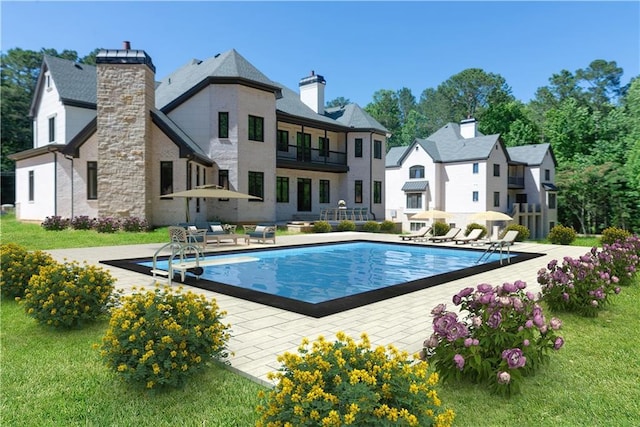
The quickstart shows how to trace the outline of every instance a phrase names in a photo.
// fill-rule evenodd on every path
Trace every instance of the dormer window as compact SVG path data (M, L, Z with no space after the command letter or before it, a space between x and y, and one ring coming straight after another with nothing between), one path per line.
M415 166L411 166L409 170L411 179L416 178L424 178L425 176L425 170L424 166L420 166L419 165Z

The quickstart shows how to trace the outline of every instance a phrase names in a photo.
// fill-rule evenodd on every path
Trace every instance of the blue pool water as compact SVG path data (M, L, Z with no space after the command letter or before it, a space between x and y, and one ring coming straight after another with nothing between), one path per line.
M366 242L351 242L337 244L254 251L206 257L204 263L204 274L199 278L211 281L314 304L355 295L425 278L468 268L500 260L498 254L492 255L479 264L476 263L482 252L458 249L416 245L406 245ZM167 261L158 261L159 269L167 269ZM153 262L139 262L144 266L151 267Z

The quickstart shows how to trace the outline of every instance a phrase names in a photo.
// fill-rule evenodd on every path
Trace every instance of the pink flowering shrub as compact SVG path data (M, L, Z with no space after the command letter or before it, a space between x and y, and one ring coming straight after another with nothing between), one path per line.
M608 260L607 254L598 253L597 249L593 248L590 252L578 258L565 257L560 265L557 260L553 260L544 268L539 270L537 279L542 289L542 297L552 311L562 311L575 312L588 317L596 317L601 309L609 303L608 296L613 293L620 293L620 288L617 284L619 279L611 273L612 260Z
M535 372L539 366L548 361L550 350L559 350L565 342L557 332L563 323L555 317L548 322L533 293L525 292L526 284L522 280L494 287L488 284L481 284L474 288L468 287L453 296L453 303L461 309L461 315L447 310L445 304L440 304L433 309L433 333L423 344L422 358L428 359L441 376L442 381L457 380L468 380L474 383L486 383L493 392L507 396L518 392L521 378Z
M593 256L597 256L601 264L607 269L609 269L611 275L616 276L619 280L619 285L626 286L632 284L637 272L638 265L640 265L640 238L637 236L630 236L625 239L611 244L603 244L603 248L600 252L596 252L594 247L592 251Z

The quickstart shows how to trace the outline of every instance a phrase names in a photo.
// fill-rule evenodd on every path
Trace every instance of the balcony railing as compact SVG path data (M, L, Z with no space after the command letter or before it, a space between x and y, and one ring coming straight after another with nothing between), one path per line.
M518 176L509 176L508 179L508 187L511 188L524 188L524 177Z
M346 167L347 163L347 152L341 152L320 150L316 148L305 148L294 145L288 145L286 151L278 149L276 156L277 160L286 162L289 164L296 163L312 165L336 167Z

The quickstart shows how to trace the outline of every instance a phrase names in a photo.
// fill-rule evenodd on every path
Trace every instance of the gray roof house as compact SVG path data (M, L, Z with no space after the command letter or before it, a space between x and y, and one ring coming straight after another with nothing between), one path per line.
M499 135L484 135L477 130L476 119L467 119L459 123L448 123L425 139L417 139L409 146L391 148L386 157L386 174L385 185L387 218L401 222L405 230L415 230L424 225L424 220L412 220L413 216L419 212L430 209L444 210L453 215L450 222L459 226L467 226L473 213L491 210L503 212L513 217L513 221L529 228L533 237L544 237L558 220L555 199L557 189L554 184L556 162L549 144L539 144L516 147L505 147Z
M156 225L171 224L185 220L184 201L162 196L201 185L213 184L259 197L258 201L198 199L188 201L188 216L197 220L217 219L239 223L278 222L304 218L317 219L323 210L337 206L338 199L366 211L370 218L384 218L385 145L388 131L356 104L324 110L325 77L313 73L299 80L299 93L267 77L234 49L200 60L194 59L158 81L152 59L145 51L133 49L126 41L122 49L103 50L97 55L95 67L48 56L44 57L30 112L34 125L34 144L32 149L11 156L16 162L16 212L19 219L42 220L48 216L141 217Z

